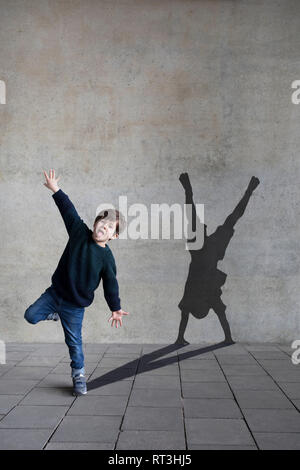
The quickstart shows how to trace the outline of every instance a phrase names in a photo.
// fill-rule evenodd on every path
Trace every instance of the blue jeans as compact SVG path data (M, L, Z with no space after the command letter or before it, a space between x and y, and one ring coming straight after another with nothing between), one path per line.
M65 336L65 341L69 349L69 354L71 359L72 377L80 373L84 374L84 357L83 353L81 332L84 313L84 307L78 307L60 297L52 285L45 290L45 291L35 302L26 309L24 317L29 323L34 324L38 323L39 321L46 320L49 314L56 313L59 315Z

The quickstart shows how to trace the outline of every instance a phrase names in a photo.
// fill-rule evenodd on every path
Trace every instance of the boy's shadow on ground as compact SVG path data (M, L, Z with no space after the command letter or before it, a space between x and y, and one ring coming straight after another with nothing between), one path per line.
M172 364L177 363L179 357L176 355L159 360L156 360L167 354L169 354L185 347L184 345L172 344L149 353L145 354L140 357L129 362L101 376L94 379L87 383L87 389L90 390L96 389L109 384L137 375L137 374L153 370ZM221 342L214 345L205 346L195 350L180 353L180 361L194 357L211 351L229 346L229 345L223 342Z

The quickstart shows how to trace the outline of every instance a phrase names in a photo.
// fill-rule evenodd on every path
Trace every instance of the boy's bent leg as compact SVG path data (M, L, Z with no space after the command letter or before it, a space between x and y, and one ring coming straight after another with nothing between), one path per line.
M55 313L57 310L57 304L55 300L47 289L36 301L27 308L25 312L24 317L29 323L34 324L38 323L39 321L46 320L49 315Z
M82 327L82 322L84 314L84 308L80 307L72 306L69 302L63 301L59 314L65 337L65 341L68 347L71 361L70 365L72 369L71 375L74 377L80 374L85 375L84 362L84 357L82 345L82 337L81 333Z

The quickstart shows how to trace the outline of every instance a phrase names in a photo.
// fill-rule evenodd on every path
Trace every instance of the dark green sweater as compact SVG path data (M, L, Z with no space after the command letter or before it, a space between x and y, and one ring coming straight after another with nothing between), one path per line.
M98 245L92 238L92 232L83 221L78 214L73 204L65 193L60 189L52 196L63 218L67 231L69 235L69 239L56 269L52 277L52 285L60 296L67 301L81 307L87 307L94 301L94 293L102 278L104 295L106 301L111 311L116 311L121 308L119 294L119 289L116 277L117 272L114 257L107 243L105 248Z

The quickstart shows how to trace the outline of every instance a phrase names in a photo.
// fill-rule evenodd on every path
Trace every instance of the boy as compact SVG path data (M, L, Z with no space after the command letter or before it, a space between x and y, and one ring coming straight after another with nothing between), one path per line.
M50 170L49 175L44 171L46 181L44 185L54 193L52 196L63 218L69 237L67 244L51 280L53 284L31 305L27 309L24 316L29 323L35 324L42 320L61 320L62 325L71 360L73 387L73 395L78 396L87 394L81 334L82 322L85 308L93 302L94 292L102 279L105 300L113 313L108 321L112 321L111 326L122 326L122 316L129 314L121 309L118 284L116 277L116 267L114 257L107 243L109 240L116 239L125 227L125 221L123 216L119 211L110 209L101 211L95 219L92 232L79 216L74 206L68 197L58 186L59 177L55 179L55 170Z

